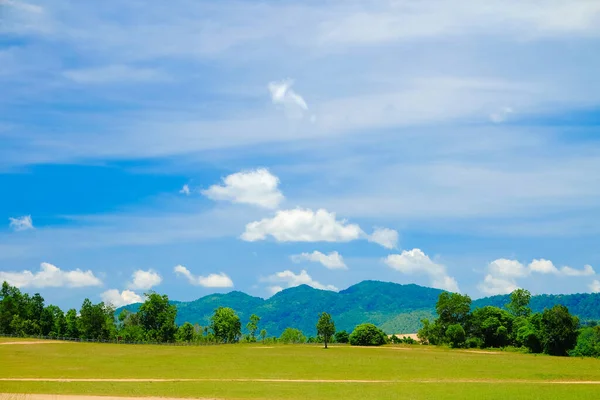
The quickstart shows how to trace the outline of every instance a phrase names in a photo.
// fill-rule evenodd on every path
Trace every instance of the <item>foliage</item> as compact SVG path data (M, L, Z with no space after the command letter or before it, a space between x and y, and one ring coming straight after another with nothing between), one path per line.
M260 332L261 341L264 343L267 336L267 331L264 329L263 328Z
M303 333L299 329L291 328L286 328L283 332L279 338L279 341L285 344L294 344L305 343L307 340Z
M544 311L541 320L541 336L544 353L559 356L566 356L570 350L576 346L579 322L578 318L573 316L569 313L568 308L562 305L557 305L549 309Z
M140 307L138 312L140 324L145 332L146 339L150 341L167 342L173 342L177 331L177 327L175 321L177 310L175 306L170 304L167 295L160 295L154 292L146 293L146 300Z
M319 319L316 326L317 330L317 334L322 338L325 349L327 346L335 332L335 325L333 320L330 314L324 312L320 314Z
M512 327L513 317L509 312L495 307L487 306L486 307L475 309L472 314L469 324L471 328L470 336L477 337L481 339L483 343L483 347L503 347L510 344L510 338L509 336L512 331Z
M455 348L464 347L465 342L466 338L466 333L462 325L458 324L449 325L446 331L445 335L450 346L450 347Z
M347 331L343 330L335 333L334 338L335 342L338 343L348 343L349 341L349 335Z
M241 324L240 319L233 309L226 307L220 307L215 310L213 315L211 318L211 330L217 342L222 343L233 343L238 341L241 335Z
M572 357L573 356L600 357L600 326L596 326L592 327L587 327L582 329L579 334L575 348L569 353Z
M191 323L187 322L186 322L178 328L178 330L176 334L176 340L179 342L185 342L189 343L193 341L194 341L195 336L195 332L194 327Z
M80 311L80 315L78 319L78 326L79 336L84 339L107 340L113 338L115 335L116 329L115 325L114 308L106 305L102 302L94 305L87 297L83 302Z
M385 333L374 325L369 323L357 325L349 337L349 343L354 346L379 346L385 344L387 340Z
M522 289L516 289L511 293L510 298L510 302L506 305L506 309L515 317L528 317L531 313L531 308L528 307L531 300L531 294L528 290Z
M255 342L256 340L256 332L258 329L258 324L261 318L256 315L257 314L252 314L249 319L249 321L246 326L247 330L249 331L251 340L249 341Z

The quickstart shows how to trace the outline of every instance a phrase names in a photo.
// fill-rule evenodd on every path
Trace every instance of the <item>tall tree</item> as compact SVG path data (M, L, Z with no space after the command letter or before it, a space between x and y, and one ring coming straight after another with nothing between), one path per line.
M528 307L531 299L531 294L528 290L522 289L516 289L511 293L510 298L510 302L506 306L509 312L515 317L528 317L531 313L531 309Z
M79 318L76 309L69 309L65 315L66 329L65 335L70 338L80 338L79 325Z
M471 298L467 295L462 295L458 293L454 293L442 292L439 296L436 306L436 310L439 317L436 322L440 324L444 333L450 325L459 324L464 327L469 316L471 303Z
M261 318L254 314L252 314L249 319L249 321L246 326L246 327L250 334L251 340L251 341L255 342L256 340L256 332L258 329L258 324Z
M569 350L573 349L576 344L578 332L579 320L576 316L572 316L564 305L556 305L550 309L546 309L542 314L541 323L541 334L544 353L552 355L562 356L566 356Z
M108 306L101 302L97 304L93 304L90 300L86 298L83 303L80 311L79 326L80 337L87 339L104 340L111 339L114 335L116 331L114 317L114 309L112 306Z
M238 341L241 334L241 323L239 318L233 309L226 307L220 307L215 310L213 315L211 318L211 329L216 340L221 343L232 343Z
M319 319L316 326L317 330L317 334L323 338L324 344L324 348L327 349L328 347L328 342L330 342L332 337L335 333L335 325L331 315L325 312L322 312L319 317Z
M170 304L168 296L151 292L146 294L146 300L140 307L138 312L141 325L145 331L148 340L163 342L170 342L174 341L177 328L175 321L177 313L177 309L175 305Z
M194 327L190 322L186 322L178 328L177 335L177 340L181 342L186 342L188 343L193 341L195 336L195 332Z

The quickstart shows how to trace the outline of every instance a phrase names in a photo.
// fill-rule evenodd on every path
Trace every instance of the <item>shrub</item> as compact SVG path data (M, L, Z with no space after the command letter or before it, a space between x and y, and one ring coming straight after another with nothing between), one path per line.
M449 345L453 348L463 347L465 343L466 335L464 328L459 324L450 325L446 331L446 337Z
M349 341L351 345L367 346L379 346L385 344L387 338L384 332L371 323L364 324L358 325L350 335L349 337Z
M600 357L600 326L595 326L582 329L579 334L575 348L569 354L572 356L577 356Z
M343 330L335 333L334 338L336 343L348 343L349 341L349 334L344 330Z
M470 348L482 348L484 344L483 340L481 338L477 337L472 337L468 339L467 339L465 343L465 347Z
M280 336L279 341L285 344L292 344L305 343L307 339L299 329L291 328L286 328Z

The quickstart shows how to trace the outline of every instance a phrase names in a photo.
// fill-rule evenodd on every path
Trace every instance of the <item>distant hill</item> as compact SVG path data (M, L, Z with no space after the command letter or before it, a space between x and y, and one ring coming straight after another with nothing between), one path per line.
M368 322L374 323L388 333L414 333L421 327L421 318L435 318L435 305L441 290L411 284L407 285L376 281L364 281L337 293L329 291L320 290L304 285L284 290L265 300L236 291L225 294L212 294L190 302L173 302L178 308L177 323L181 324L187 321L206 326L215 308L222 306L234 308L245 325L250 315L254 313L261 317L260 328L266 329L269 335L279 335L287 327L294 327L300 329L307 335L316 335L315 325L320 312L325 311L330 313L334 319L337 329L350 331L358 324ZM583 320L600 319L600 294L577 294L573 295L542 295L533 297L531 305L535 312L559 303L565 305ZM509 301L509 295L478 299L473 302L473 308L491 305L502 307ZM118 314L123 308L135 312L139 307L139 303L116 310Z

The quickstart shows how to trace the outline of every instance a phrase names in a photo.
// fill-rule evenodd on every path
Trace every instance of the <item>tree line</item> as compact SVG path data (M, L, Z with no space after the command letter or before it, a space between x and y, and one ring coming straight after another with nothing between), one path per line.
M0 291L0 333L21 336L46 336L50 337L143 343L175 343L216 344L246 342L279 343L289 344L304 343L342 343L365 346L377 346L389 343L416 343L412 338L388 337L382 330L370 323L360 324L350 333L336 330L334 321L330 314L323 312L316 319L317 337L307 337L298 329L289 326L279 337L269 336L265 329L260 329L260 317L252 313L245 325L246 334L242 334L242 321L232 308L218 307L210 318L210 324L204 327L186 322L180 326L176 325L177 307L169 302L168 296L153 292L147 293L137 312L123 311L116 317L114 307L103 303L94 304L86 297L79 311L71 309L65 313L55 305L46 305L42 296L37 293L31 296L4 282ZM511 294L509 303L503 308L488 306L472 310L470 296L445 292L440 295L436 304L437 319L433 321L425 320L418 336L423 344L446 345L455 348L498 348L513 347L525 349L529 352L563 356L567 355L600 357L600 327L594 323L581 324L576 316L571 315L566 306L556 305L539 313L532 313L529 304L532 295L526 290L518 289Z
M558 356L585 356L600 357L600 327L595 323L581 324L578 318L570 314L568 308L563 305L556 305L541 312L533 313L529 306L531 295L528 290L518 289L511 293L510 300L504 308L487 306L471 310L471 298L466 295L445 292L440 295L436 305L437 318L433 321L423 320L423 326L418 335L422 342L437 345L447 345L454 348L501 348L512 347L524 349L532 353L542 353Z

